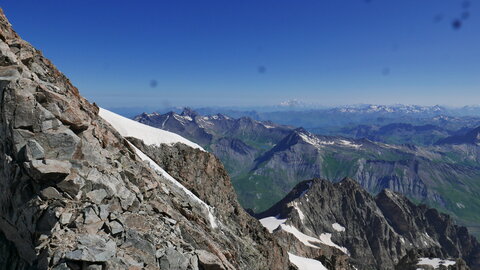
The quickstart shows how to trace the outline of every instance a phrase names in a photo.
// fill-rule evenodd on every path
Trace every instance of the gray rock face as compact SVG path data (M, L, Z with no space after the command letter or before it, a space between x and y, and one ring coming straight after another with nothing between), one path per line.
M45 152L43 148L39 143L34 140L29 140L25 146L25 159L28 161L40 159L43 159L45 156Z
M97 235L80 235L77 240L78 244L77 248L73 251L66 253L65 258L71 260L75 261L98 262L106 262L110 260L116 253L116 245L115 241L111 240L107 240Z
M177 160L159 154L157 162L163 165L170 164L169 170L184 178L183 183L213 208L211 217L204 203L175 183L161 175L139 158L129 142L98 115L99 108L81 97L77 89L41 53L19 37L12 29L4 14L0 12L0 127L0 269L182 269L199 270L201 266L196 250L204 250L214 255L225 269L289 269L287 253L254 219L248 216L238 204L228 177L220 163L211 155L197 153L191 149L183 148L174 155ZM206 195L214 189L222 194L216 198ZM187 168L201 171L188 173L182 166ZM208 188L208 192L201 192L202 185ZM213 218L218 226L211 226Z
M69 175L71 168L71 164L67 161L45 159L43 160L34 160L29 162L24 165L28 173L32 178L40 183L53 182L59 182Z
M186 270L189 265L189 259L181 253L177 251L174 249L168 248L165 253L160 259L160 268L163 269L173 269Z
M207 251L203 250L197 250L196 252L197 254L199 263L203 269L208 270L223 270L225 269L223 265L219 259L213 254Z
M375 197L366 192L358 183L351 179L347 179L335 184L325 180L316 180L301 182L281 201L258 217L278 216L282 218L288 218L287 223L307 234L319 235L323 233L330 233L332 241L340 246L345 247L350 253L349 261L359 269L394 269L396 265L405 262L404 258L411 256L410 261L422 256L449 259L461 258L466 261L468 265L474 269L479 269L480 245L468 232L466 228L457 226L450 217L426 206L417 206L401 195L388 190L383 191ZM310 253L310 249L302 250L297 248L296 253ZM281 237L282 232L274 232ZM324 260L325 264L329 264L329 260Z
M287 254L275 241L271 235L267 234L258 222L252 222L251 218L242 208L238 202L228 174L216 157L210 153L191 148L181 144L171 146L163 145L159 147L155 146L147 146L139 140L132 138L128 138L134 145L145 153L177 180L208 204L212 206L221 224L228 229L222 237L216 238L216 243L229 248L229 256L236 258L241 258L242 268L248 269L254 265L265 264L275 269L280 267L281 261L287 258ZM219 260L219 265L226 269L230 269L229 263L220 256L212 252ZM195 238L200 237L196 231L187 230L183 233L189 238ZM265 262L259 262L258 258L263 256L266 255ZM196 249L206 250L205 245L198 245ZM254 237L255 243L249 238Z

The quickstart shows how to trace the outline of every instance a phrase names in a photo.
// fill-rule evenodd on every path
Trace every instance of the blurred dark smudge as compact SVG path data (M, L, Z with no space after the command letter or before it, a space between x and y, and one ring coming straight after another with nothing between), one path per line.
M456 30L460 29L462 27L462 23L461 20L457 19L455 19L452 23L452 27Z
M463 12L461 15L462 20L466 20L470 17L470 13L468 12Z
M257 70L259 74L265 74L267 70L265 66L261 65L262 66L258 66Z
M150 87L152 88L156 88L158 86L158 82L155 80L151 80L150 83Z

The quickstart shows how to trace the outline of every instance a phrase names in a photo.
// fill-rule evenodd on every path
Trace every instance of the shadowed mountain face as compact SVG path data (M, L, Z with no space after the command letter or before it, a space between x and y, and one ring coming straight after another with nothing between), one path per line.
M420 257L430 257L454 260L461 257L472 269L480 269L480 246L476 239L468 234L467 228L456 225L450 217L423 205L417 206L401 195L388 190L384 190L374 197L368 193L354 180L346 179L335 184L325 180L316 179L299 183L285 198L266 211L256 216L265 224L274 217L282 224L272 233L279 238L286 238L293 232L299 231L303 234L310 236L313 244L315 238L319 239L319 243L334 248L346 251L350 257L349 261L359 269L395 269L425 269L415 265ZM312 246L299 245L291 247L290 252L312 252ZM332 262L332 258L322 257L325 266ZM460 269L461 262L456 266ZM297 236L302 235L297 232Z
M470 130L464 134L453 136L448 137L437 142L438 145L458 145L465 144L476 145L480 145L480 127L477 127L477 128Z

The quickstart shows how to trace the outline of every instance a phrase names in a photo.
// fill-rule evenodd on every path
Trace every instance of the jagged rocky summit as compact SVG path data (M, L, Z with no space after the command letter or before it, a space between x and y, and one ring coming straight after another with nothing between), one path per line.
M137 127L128 120L102 109L84 99L66 77L55 68L41 53L19 37L12 29L4 14L0 12L0 261L0 269L246 269L289 269L288 254L262 226L239 207L227 176L219 162L210 154L177 135L147 127L141 127L143 134L138 134ZM170 152L179 154L175 160L167 158L155 161L155 151L149 153L147 147L166 147L171 146ZM186 168L202 171L205 175L191 174ZM139 136L141 141L129 140L125 136ZM221 196L211 197L208 187ZM167 168L167 173L158 163Z
M465 269L469 266L473 269L480 269L480 246L476 239L470 235L465 227L457 226L449 216L422 205L417 206L400 194L385 189L374 197L367 192L354 180L347 178L337 184L326 180L316 179L300 183L282 200L268 210L257 215L261 222L278 238L290 243L290 251L312 258L318 258L325 266L334 265L347 257L347 261L358 269L427 269L436 262L452 269ZM324 255L329 248L338 251L332 256ZM292 239L296 239L298 244L292 245Z

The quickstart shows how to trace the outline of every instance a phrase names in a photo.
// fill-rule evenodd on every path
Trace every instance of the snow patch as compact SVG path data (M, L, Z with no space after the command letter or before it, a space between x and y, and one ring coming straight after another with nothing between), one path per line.
M417 265L427 265L431 266L435 269L437 269L441 266L440 265L446 266L446 267L455 265L456 263L455 261L447 260L443 260L439 258L419 258L419 263L418 261Z
M174 145L176 143L182 143L187 145L193 148L199 149L205 151L202 147L174 133L152 127L124 117L104 109L100 108L99 112L99 116L106 120L108 122L124 137L134 137L141 140L148 145L155 145L160 146L160 144Z
M277 215L277 217L273 217L273 216L271 217L267 217L259 220L262 225L271 233L276 229L282 224L286 222L287 219L279 219Z
M312 237L305 234L301 232L296 228L290 225L280 224L281 228L285 231L292 234L301 242L305 245L314 248L321 248L318 246L313 244L316 244L314 243L322 244L337 248L346 254L349 255L349 254L348 250L344 247L339 246L334 243L331 239L331 234L329 233L322 233L319 238Z
M189 116L184 116L176 114L173 114L173 117L183 125L184 125L188 122L190 122L194 120Z
M154 161L144 153L133 145L134 144L129 143L131 147L135 150L136 153L142 160L147 162L150 166L153 169L159 174L185 192L190 198L204 206L207 211L210 224L212 228L217 228L217 224L215 218L213 214L213 208L207 204L186 188L179 182L170 175Z
M359 144L355 144L349 141L345 140L341 140L339 141L340 143L341 144L345 146L352 147L357 149L361 147L363 145Z
M300 270L328 270L321 262L316 260L302 257L294 255L295 254L288 253L289 257L289 261L293 264Z
M333 141L323 141L318 138L314 135L309 133L307 134L303 133L299 133L299 135L303 141L316 147L317 148L321 148L321 146L326 145L332 145L336 143Z
M298 202L294 202L293 205L294 208L297 212L301 221L303 222L303 219L304 221L305 216L301 210L298 205Z
M337 223L333 223L332 225L333 229L339 232L343 232L345 231L345 227L344 227Z

